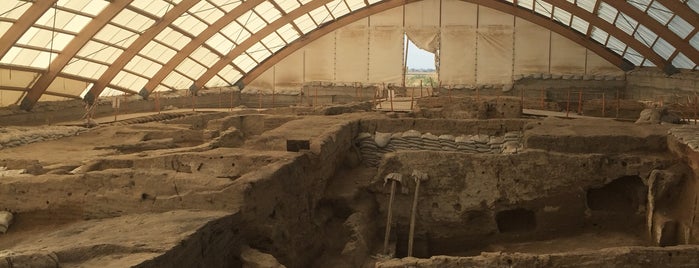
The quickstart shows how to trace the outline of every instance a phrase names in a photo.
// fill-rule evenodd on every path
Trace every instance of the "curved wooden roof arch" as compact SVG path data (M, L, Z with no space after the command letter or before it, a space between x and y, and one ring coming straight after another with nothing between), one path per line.
M0 8L0 23L12 23L0 37L0 69L20 69L36 74L36 79L24 87L0 84L0 90L22 91L21 107L29 111L43 94L73 98L80 98L74 93L60 92L51 85L59 77L91 84L82 94L89 103L108 89L134 94L138 92L146 98L154 90L189 89L193 91L215 85L247 84L288 55L324 35L350 23L383 11L421 0L207 0L183 0L176 3L169 0L145 1L121 0L107 1L91 0L39 1L9 0L8 7ZM630 70L637 66L656 66L670 75L681 69L697 69L699 61L699 6L688 2L669 0L624 1L618 0L460 0L511 14L550 30L588 49L623 70ZM51 47L46 43L47 35L63 37L60 49L53 49L54 40L51 36ZM566 22L558 17L559 11L588 25L575 25L572 18ZM53 27L44 19L53 12ZM49 56L49 63L45 65L38 59ZM29 56L22 56L25 50L31 52Z

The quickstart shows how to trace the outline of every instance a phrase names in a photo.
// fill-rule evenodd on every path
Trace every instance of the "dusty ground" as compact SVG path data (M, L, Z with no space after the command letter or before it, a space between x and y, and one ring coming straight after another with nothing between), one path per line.
M643 256L640 266L659 264L682 267L683 261L699 261L699 250L692 246L674 246L696 243L696 175L699 159L687 144L694 144L689 130L678 131L686 142L667 134L672 125L639 125L607 119L520 118L513 100L495 100L512 105L486 112L489 106L457 102L455 107L422 107L424 112L389 114L362 112L368 104L313 109L176 111L169 116L146 114L123 116L119 123L105 117L96 129L54 128L5 128L0 144L21 141L0 148L0 208L14 213L15 219L6 234L0 234L0 266L63 267L170 267L174 266L225 267L276 267L402 267L407 264L422 267L529 265L556 267L563 263L586 266L623 264L626 259ZM417 211L415 255L424 259L404 258L415 184L409 174L415 169L426 172L430 178L420 189ZM382 251L390 187L383 182L389 172L403 174L394 205L389 257ZM375 149L376 163L367 166L366 150L356 138L368 132L372 139L387 133L399 143L390 150ZM287 140L308 141L308 148L288 152ZM402 136L409 131L420 133L420 139L406 143ZM516 139L517 150L503 150L504 139ZM661 261L670 253L683 255L672 261ZM451 150L460 143L473 150ZM623 198L595 199L609 195ZM491 119L469 119L467 115ZM455 257L433 257L444 253ZM480 153L478 146L490 148Z

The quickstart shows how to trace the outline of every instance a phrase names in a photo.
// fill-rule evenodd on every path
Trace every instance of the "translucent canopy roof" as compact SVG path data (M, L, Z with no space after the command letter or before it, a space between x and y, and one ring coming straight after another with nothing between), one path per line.
M147 95L154 91L229 86L239 81L247 81L289 53L282 51L310 42L337 27L392 7L416 1L411 0L186 0L4 0L0 10L0 93L28 110L38 101L59 98L84 98L91 100L95 96L125 93ZM619 58L619 67L656 66L672 74L678 69L696 69L699 61L699 0L462 0L499 9L510 8L516 16L535 16L546 20L594 43L598 52L601 46Z

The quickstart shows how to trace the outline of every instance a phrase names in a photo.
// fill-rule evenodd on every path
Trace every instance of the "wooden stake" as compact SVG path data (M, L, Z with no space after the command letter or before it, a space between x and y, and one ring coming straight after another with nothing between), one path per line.
M231 90L230 101L230 111L233 111L234 105L234 94L233 90Z
M602 93L602 117L606 117L606 104L605 93Z
M219 88L219 96L218 101L219 99L218 107L219 109L222 108L222 97L221 99L222 92L222 88Z
M617 88L616 95L616 116L617 120L619 118L620 102L619 90Z
M452 89L450 86L448 90L449 96L449 101L451 104L452 100ZM441 85L441 82L440 83Z
M423 82L424 81L420 80L420 98L424 97L423 96Z
M161 111L160 109L159 92L159 91L154 92L156 93L155 100L155 105L156 111L159 115Z
M372 93L374 93L372 99L372 110L375 110L376 108L376 104L377 90L378 89L374 88L374 92Z
M359 88L359 99L361 103L363 100L363 87L362 83L358 83L359 87L358 90Z
M522 109L524 109L524 90L522 87L521 92L520 101Z
M261 91L258 91L258 108L261 109L262 107L262 95Z
M387 92L389 96L390 100L390 106L392 113L394 110L393 97L394 93L393 95L393 90L388 90Z
M578 110L578 114L581 115L582 115L582 90L580 90L579 93Z
M411 106L410 110L412 111L414 106L413 107L415 93L415 89L413 86L411 94Z
M570 90L568 90L567 106L566 107L566 118L570 117L569 116L570 106Z
M191 97L192 111L196 111L196 96L192 91Z
M544 110L545 110L545 95L543 87L541 90L541 101L540 99L541 109Z
M315 87L314 99L313 106L315 108L317 104L318 90L318 89L319 88Z

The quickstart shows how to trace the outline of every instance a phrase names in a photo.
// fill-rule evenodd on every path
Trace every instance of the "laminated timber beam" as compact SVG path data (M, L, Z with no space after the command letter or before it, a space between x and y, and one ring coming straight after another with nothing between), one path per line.
M297 18L309 12L330 2L330 0L313 0L284 15L279 18L258 31L234 48L224 57L220 59L198 78L190 88L190 90L195 92L199 89L203 88L206 84L211 79L228 64L241 54L245 52L256 43L288 23L292 22ZM405 1L400 0L404 5Z
M539 15L529 10L516 6L511 3L503 1L483 0L460 0L462 1L476 4L516 16L555 32L595 53L619 68L626 71L633 69L635 66L601 44L574 30L569 27L554 21L549 18ZM380 12L419 0L389 0L380 2L358 10L345 16L339 18L335 21L322 26L308 33L277 52L251 70L236 83L244 85L248 84L267 70L289 55L317 39L333 31L358 20Z
M604 31L618 39L628 46L641 54L657 66L667 74L670 75L678 72L678 70L668 61L664 59L658 54L656 52L625 32L594 14L589 12L586 10L565 0L546 0L551 4L572 14L581 18L590 23L590 27L594 26Z
M635 20L639 23L642 24L675 47L676 51L673 55L677 55L678 51L682 53L695 63L699 62L699 52L691 46L688 42L684 40L654 19L651 19L649 15L634 7L624 1L607 1L607 4L615 8L620 12L622 12ZM667 61L672 61L672 56Z
M66 47L56 57L50 64L48 68L35 83L21 102L20 108L27 111L31 110L35 104L51 84L57 76L76 54L107 24L122 10L134 0L114 0L107 6L82 29L78 35L74 37Z
M672 12L681 17L695 28L693 31L695 34L699 27L699 15L695 12L685 3L675 0L655 0L655 2L658 2L672 11ZM690 38L694 35L690 34L687 38Z
M175 54L146 84L139 94L146 99L150 93L183 61L205 42L215 34L245 13L265 1L266 0L248 0L243 2L232 10L220 18L208 27Z
M198 0L184 0L174 7L152 26L140 35L109 67L93 85L84 98L88 103L92 103L103 91L107 87L109 82L113 80L116 76L144 47L173 22L188 10L200 1Z
M30 27L59 0L46 0L44 1L34 1L31 5L9 29L5 33L0 39L0 59L2 59L12 47Z

